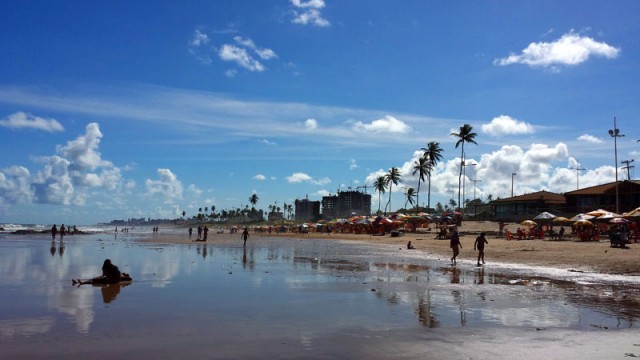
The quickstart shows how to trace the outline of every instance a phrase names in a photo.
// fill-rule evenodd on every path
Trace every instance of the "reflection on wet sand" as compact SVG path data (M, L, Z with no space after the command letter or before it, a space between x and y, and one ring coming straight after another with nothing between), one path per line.
M119 293L122 288L130 285L130 282L125 282L121 283L104 285L92 285L92 286L101 288L102 297L105 304L108 304L115 300Z

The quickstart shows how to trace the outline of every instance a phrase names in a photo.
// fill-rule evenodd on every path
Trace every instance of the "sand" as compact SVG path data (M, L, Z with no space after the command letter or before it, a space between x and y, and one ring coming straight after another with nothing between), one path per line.
M610 247L608 239L586 242L570 238L562 241L540 240L508 240L497 237L498 224L490 221L466 221L459 229L461 236L462 249L458 259L476 260L477 252L473 250L474 241L480 232L486 232L488 243L485 248L485 259L486 263L510 263L545 266L577 271L585 271L609 274L619 274L640 276L640 244L633 243L623 249ZM437 240L434 233L406 233L400 237L347 234L324 234L314 233L304 234L282 233L260 234L251 232L252 241L267 241L269 237L292 237L304 239L326 239L360 241L372 244L392 244L404 249L409 240L417 249L411 251L423 252L447 260L452 256L448 240ZM160 234L144 239L148 241L171 243L191 243L185 227L185 236L170 234ZM242 243L239 233L231 234L227 232L220 234L210 230L208 243Z

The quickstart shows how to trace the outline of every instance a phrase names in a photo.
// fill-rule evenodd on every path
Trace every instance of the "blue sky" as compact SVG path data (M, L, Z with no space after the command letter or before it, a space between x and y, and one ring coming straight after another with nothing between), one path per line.
M190 217L206 206L220 209L245 208L252 193L259 196L258 209L306 198L319 201L324 194L367 185L391 167L399 167L404 178L401 185L393 188L392 209L404 206L405 188L418 186L410 168L428 142L439 141L445 157L433 173L431 205L456 198L460 151L450 134L466 123L473 126L479 145L467 145L468 179L476 179L476 198L509 197L513 172L515 195L540 190L563 192L615 180L614 143L608 133L615 115L623 137L618 138L618 160L632 160L639 155L640 84L640 1L561 1L358 1L304 0L234 1L192 1L185 5L169 1L51 2L7 1L0 3L0 170L0 223L56 223L89 224L133 217L174 218L184 210ZM466 198L472 198L473 182L466 181ZM421 185L420 204L426 203L425 185Z

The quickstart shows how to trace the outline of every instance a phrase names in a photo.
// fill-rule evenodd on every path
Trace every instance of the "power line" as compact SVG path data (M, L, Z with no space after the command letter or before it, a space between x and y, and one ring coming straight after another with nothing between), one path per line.
M581 167L579 161L578 163L576 159L577 165L574 167L570 167L570 169L575 170L576 170L577 182L577 191L579 188L579 172L587 169Z
M634 159L630 159L632 160L627 160L621 161L621 163L627 165L621 168L627 170L628 180L630 180L630 169L635 167L631 165L630 164L634 162Z

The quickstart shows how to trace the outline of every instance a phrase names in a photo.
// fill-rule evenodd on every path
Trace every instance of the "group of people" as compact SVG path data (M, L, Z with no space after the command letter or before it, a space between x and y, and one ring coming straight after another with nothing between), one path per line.
M474 243L474 251L478 250L477 266L481 266L481 262L485 265L484 254L484 250L485 244L489 244L483 231L476 239ZM450 240L450 248L452 249L453 255L451 259L451 264L456 264L456 259L462 247L459 234L457 230L454 230Z
M56 235L60 234L59 235L60 237L60 241L63 241L64 236L68 234L67 233L68 231L70 234L74 234L78 231L75 225L72 229L68 228L63 224L62 223L59 229L56 224L54 224L51 229L52 241L55 241Z
M204 226L198 226L197 231L197 239L194 241L207 241L208 233L209 229L206 225ZM188 231L189 237L190 238L192 237L193 229L192 227L189 227Z

